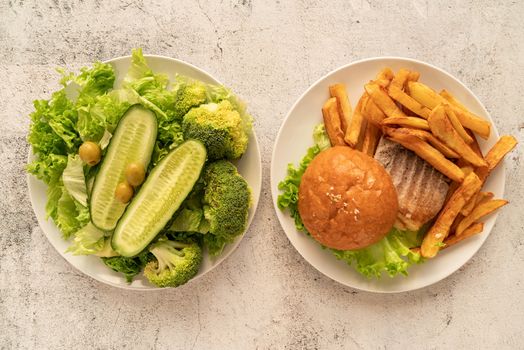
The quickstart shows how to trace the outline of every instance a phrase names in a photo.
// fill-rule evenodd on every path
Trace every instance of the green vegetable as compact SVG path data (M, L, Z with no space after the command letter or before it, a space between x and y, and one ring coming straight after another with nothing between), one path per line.
M113 271L123 273L128 283L131 283L134 277L139 274L147 263L152 259L150 252L146 250L142 252L142 253L135 257L124 257L120 256L108 257L103 257L102 260L104 264L113 270Z
M343 251L330 249L337 258L355 267L358 272L369 278L374 277L378 278L385 272L392 277L399 274L407 275L407 268L415 263L419 263L423 261L420 254L412 252L410 248L420 246L422 238L422 230L418 232L400 231L393 228L384 239L370 246L360 250L351 250ZM297 230L307 233L298 210L298 191L302 177L307 168L316 155L330 146L323 124L315 126L313 138L316 144L310 148L296 169L293 164L289 164L287 175L284 180L280 182L278 188L282 191L277 200L278 207L282 210L287 210L294 219Z
M320 151L322 151L331 147L331 144L329 138L325 129L325 125L322 123L317 125L314 129L313 134L314 143L319 147Z
M246 150L248 141L248 137L242 125L242 120L238 111L234 110L233 105L228 101L221 101L223 102L205 104L191 110L184 116L182 124L183 135L187 139L192 138L203 142L208 150L208 156L210 160L215 160L224 158L233 159L239 158Z
M416 263L423 262L419 253L415 253L409 249L420 245L421 241L418 237L418 232L402 231L393 228L384 239L370 246L360 250L346 251L332 250L334 255L340 260L342 260L355 267L358 272L369 278L375 277L379 279L384 272L393 277L399 274L408 275L408 267Z
M204 236L204 240L211 255L219 255L225 244L233 242L236 237L244 232L247 225L248 211L251 204L251 193L248 185L244 178L238 173L236 168L232 163L222 160L210 164L206 167L204 175L205 191L203 201L204 207L204 216L209 224L209 233Z
M164 227L188 195L199 178L206 159L206 149L200 142L193 140L188 140L170 153L153 169L117 225L113 234L112 243L114 250L123 256L134 256L143 250L157 235Z
M90 255L95 254L99 252L104 248L105 242L105 233L97 228L90 221L88 224L76 232L72 241L72 244L67 248L66 252L70 252L74 255Z
M56 211L55 217L51 216L54 220L55 223L62 233L63 237L67 239L74 233L89 222L89 212L88 208L83 206L73 199L66 190L62 186L62 193L56 204ZM52 213L55 210L51 210Z
M279 183L278 188L282 193L278 196L277 203L279 209L283 210L287 209L294 220L297 230L307 232L298 211L298 192L302 176L310 163L314 158L321 151L318 145L314 145L308 149L306 154L299 164L298 168L295 168L293 164L288 164L287 175L284 180Z
M174 110L173 117L179 122L181 122L184 116L191 108L196 107L207 102L207 85L199 81L192 81L186 78L178 77L177 82L173 90L175 98Z
M204 219L204 213L202 209L193 209L183 208L176 216L169 228L169 231L178 232L192 232L207 233L209 230L209 226L208 222Z
M176 287L186 283L198 273L202 260L202 250L198 244L194 243L185 243L163 239L151 245L149 251L154 255L155 259L148 263L144 270L145 277L153 284L159 287Z
M113 239L110 225L101 225L98 214L102 212L117 220L120 215L110 208L93 204L102 192L106 198L114 198L114 191L100 188L100 180L107 172L103 165L105 160L116 165L111 153L111 145L118 143L117 127L131 106L140 105L153 112L157 125L156 138L153 143L149 165L145 164L146 176L155 174L154 168L164 168L162 161L181 148L189 135L184 136L182 124L184 117L201 106L217 106L215 113L208 110L210 120L198 120L208 133L216 130L221 150L210 144L206 145L220 157L238 158L244 153L252 126L252 118L247 112L245 104L227 88L208 84L179 75L169 83L167 75L154 73L146 62L141 50L133 50L130 67L119 89L113 89L116 76L111 64L97 62L75 74L60 70L62 88L53 94L49 100L36 100L34 104L28 139L35 156L26 169L48 185L47 194L46 215L53 219L65 239L73 238L67 251L76 255L93 255L102 257L105 264L114 270L123 273L130 282L154 256L146 248L162 229L169 239L178 242L197 242L204 245L204 235L210 251L217 255L233 238L237 230L226 230L221 205L204 202L205 194L208 199L222 196L228 200L227 191L212 196L200 173L206 156L204 147L176 167L180 172L169 173L168 182L176 181L174 194L169 191L158 192L153 203L168 203L172 206L160 216L153 215L155 225L146 237L114 246L129 248L132 244L140 245L133 258L120 256L112 247ZM88 141L100 145L101 163L88 167L78 158L79 146ZM240 227L245 227L243 212L250 200L248 195L234 214ZM239 176L233 176L232 188L245 181ZM146 182L136 189L139 197L147 183L147 177ZM215 141L211 135L200 134L208 141ZM191 168L187 177L179 175L187 168ZM133 233L140 232L137 226L129 225ZM161 195L172 193L167 200ZM98 224L107 230L101 230L94 225ZM195 168L195 162L203 164ZM164 226L170 221L167 231ZM94 216L90 218L90 208ZM211 223L215 224L211 233ZM206 219L206 213L212 220Z
M157 133L157 121L153 113L139 105L135 105L130 108L121 119L109 146L95 179L90 199L91 219L94 225L103 230L107 231L114 230L128 203L122 203L115 195L116 187L125 180L125 170L130 163L141 163L146 169L149 164Z
M67 165L63 172L62 176L63 184L70 196L80 203L82 206L87 207L87 192L82 160L80 159L79 155L75 154L76 155L69 155Z

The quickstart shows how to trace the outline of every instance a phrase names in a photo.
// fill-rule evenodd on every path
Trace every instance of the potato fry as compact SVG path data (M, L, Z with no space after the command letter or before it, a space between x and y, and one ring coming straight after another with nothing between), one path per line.
M430 130L430 127L427 121L424 119L416 117L409 117L405 116L407 117L390 117L383 120L381 124L384 125L400 125L402 126L425 130Z
M460 156L455 152L449 148L435 137L435 136L427 131L418 129L408 128L398 128L396 131L416 136L432 145L435 148L442 153L445 157L450 158L459 158Z
M408 82L410 96L423 105L430 109L434 108L439 104L444 103L444 104L448 103L447 100L438 94L433 90L424 84L417 82ZM486 139L490 136L490 123L487 121L475 115L468 111L461 109L454 105L451 105L451 108L463 126L470 129Z
M446 90L444 89L438 94L441 96L449 102L450 104L454 105L459 108L466 110L469 110L460 102L450 93Z
M360 137L362 128L363 121L363 117L361 111L363 102L369 98L365 92L359 100L354 110L344 137L345 142L351 147L355 148L359 142Z
M381 123L386 117L386 116L379 107L375 104L371 98L367 98L363 103L361 112L365 119L376 126L377 127L381 127Z
M487 165L486 161L477 155L465 142L458 134L446 115L444 105L438 104L432 111L428 120L429 127L434 135L440 140L474 166L482 167Z
M418 81L420 77L420 73L416 71L410 71L407 81L411 81L416 82Z
M483 192L479 191L476 195L476 196L471 199L463 208L460 213L464 216L466 216L470 215L474 208L480 204L490 200L493 198L494 194L491 192Z
M379 80L383 79L387 80L391 80L394 78L394 74L391 68L387 67L381 69L377 75L375 80Z
M497 166L507 153L508 153L516 146L518 142L513 136L509 135L502 136L486 155L485 159L488 164L489 171L491 171Z
M333 98L328 99L322 108L323 117L326 131L330 140L332 146L346 145L344 138L344 134L342 131L340 117L338 111L337 102L336 98L332 97Z
M467 176L442 209L435 222L424 238L421 247L421 253L424 258L433 258L438 252L440 248L440 244L445 240L448 235L452 224L462 208L465 204L480 188L482 183L476 174L473 172Z
M455 181L453 181L449 186L447 194L446 193L445 204L451 197L451 196L456 190L460 185L460 183ZM464 176L467 176L474 171L473 167L470 165L465 165L467 166L463 166L460 168L464 174Z
M400 144L406 148L416 153L420 157L428 162L436 169L454 181L461 182L464 180L464 172L452 162L447 159L437 150L428 144L428 143L413 135L405 134L401 133L392 128L387 128L387 133L390 139Z
M379 139L380 141L381 133L381 129L370 123L368 123L364 134L364 138L362 146L362 152L367 154L373 158Z
M466 229L461 236L457 236L454 234L448 236L444 241L444 245L441 249L449 248L450 247L464 240L477 234L482 232L484 227L484 223L475 223Z
M426 107L422 105L410 96L394 85L393 86L394 79L389 87L388 92L389 96L396 101L414 113L426 119L429 117L431 110Z
M350 125L351 116L352 114L352 110L350 102L347 93L345 84L338 83L330 86L329 85L329 89L331 97L335 97L337 100L337 106L338 106L341 123L341 127L344 134L346 133L348 125Z
M507 204L508 201L500 199L490 200L480 204L476 206L474 210L459 223L455 232L456 236L458 237L462 235L464 231L476 221L485 216L493 212L499 208Z
M383 111L386 116L391 117L406 117L406 116L384 90L378 85L374 83L369 83L365 85L365 89L368 94L375 104Z
M471 144L473 142L473 138L469 135L460 122L457 117L451 106L446 104L444 107L445 109L446 114L451 123L455 129L455 130L462 138L467 144Z
M497 166L507 153L508 153L517 145L517 140L512 136L504 135L506 136L502 136L486 155L485 159L488 165L487 167L476 168L476 172L483 184L491 172ZM469 215L474 208L476 203L470 200L466 205L461 212L465 215ZM480 149L475 139L473 144L472 142L472 148L477 152L481 154Z
M451 109L455 111L455 115L456 114L458 109L460 115L460 110L464 115L461 117L465 118L469 118L473 117L475 118L482 119L482 118L474 114L451 94L446 90L445 89L441 91L439 95L443 97L453 108ZM489 132L488 134L485 138L489 137Z
M389 88L395 87L396 89L401 90L403 89L405 83L408 79L410 72L410 71L404 68L401 68L393 78L390 84Z

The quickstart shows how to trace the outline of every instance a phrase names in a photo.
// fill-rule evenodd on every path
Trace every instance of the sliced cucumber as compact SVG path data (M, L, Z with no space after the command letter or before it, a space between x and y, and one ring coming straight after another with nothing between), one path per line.
M112 245L114 250L121 255L128 257L136 255L146 247L164 227L191 191L199 177L207 156L206 150L203 144L194 140L188 140L170 153L154 168L118 223L112 237Z
M153 112L139 105L134 105L128 109L120 121L111 140L106 154L94 181L90 199L90 205L91 221L97 228L107 231L113 230L124 212L127 205L122 203L115 198L115 192L117 185L125 180L125 170L129 163L136 162L144 165L145 170L148 167L155 142L157 133L157 119Z

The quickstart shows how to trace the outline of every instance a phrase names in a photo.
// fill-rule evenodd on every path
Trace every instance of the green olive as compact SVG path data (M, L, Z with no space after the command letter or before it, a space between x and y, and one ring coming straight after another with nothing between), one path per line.
M125 171L125 175L128 183L134 187L136 187L142 184L145 178L145 170L143 165L139 163L130 163L127 167Z
M118 184L115 191L115 198L122 203L128 203L131 199L133 195L133 189L130 184L124 181Z
M87 164L90 166L93 166L99 163L101 159L101 150L99 146L95 143L90 141L86 141L80 146L79 151L80 158Z

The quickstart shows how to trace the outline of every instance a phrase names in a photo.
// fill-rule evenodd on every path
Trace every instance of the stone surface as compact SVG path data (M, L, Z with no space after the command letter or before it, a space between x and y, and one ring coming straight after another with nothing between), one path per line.
M513 134L523 143L524 129L521 69L524 65L523 3L519 1L392 1L250 1L175 1L117 1L7 0L0 3L0 192L0 349L145 348L172 349L248 349L481 348L520 349L524 322L523 286L524 240L522 148L518 148L507 161L506 197L513 203L502 211L490 237L480 251L458 273L431 287L405 294L379 295L355 291L329 280L307 264L288 242L275 216L269 189L269 165L273 141L288 108L311 83L332 69L357 59L381 55L407 56L433 63L458 77L476 93L490 111L500 132ZM26 135L32 100L45 97L58 86L53 68L61 65L74 70L95 60L125 55L140 45L145 52L181 58L209 71L248 100L262 148L264 184L259 210L251 228L237 251L221 266L198 281L175 290L139 293L110 288L78 273L49 244L37 224L27 194L24 167L27 151Z

